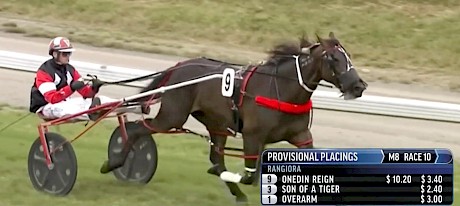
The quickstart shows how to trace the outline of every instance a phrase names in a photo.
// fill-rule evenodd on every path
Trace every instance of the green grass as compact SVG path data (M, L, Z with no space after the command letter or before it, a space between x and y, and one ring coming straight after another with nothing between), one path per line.
M189 205L211 206L222 205L234 205L234 200L224 185L217 177L209 175L205 172L209 168L207 143L198 137L186 135L155 135L155 139L158 145L159 153L159 164L158 169L153 179L149 184L144 186L122 183L116 180L111 174L103 175L99 173L100 164L105 160L107 153L107 147L109 136L115 127L115 121L106 121L102 122L73 144L77 157L79 169L76 185L68 197L54 197L35 191L30 182L27 171L27 157L31 144L37 137L37 131L36 126L39 121L35 116L30 116L17 124L4 131L0 135L3 147L0 151L0 197L2 206L39 205L83 205L89 206L118 205L160 205L164 206ZM0 128L25 114L25 110L13 110L8 107L0 107ZM61 125L53 130L65 135L70 139L84 129L84 124ZM244 192L248 194L252 205L259 205L259 187L247 186L241 186ZM230 171L239 171L244 167L240 158L226 158ZM456 164L455 173L455 199L460 199L460 167ZM273 147L286 147L286 145L274 145ZM232 145L237 145L233 140Z
M146 186L122 183L116 180L112 174L103 175L99 173L99 167L107 156L107 148L109 137L115 126L115 121L106 121L99 124L88 133L73 143L78 162L78 175L76 185L69 196L62 198L45 195L34 190L30 182L27 171L27 157L31 144L37 137L37 131L36 126L39 120L31 115L16 125L9 128L1 133L2 145L0 152L0 197L2 206L13 205L40 205L45 203L49 205L80 205L93 206L112 205L161 205L165 206L180 205L228 205L233 204L234 200L224 185L217 177L205 173L210 166L208 159L208 147L206 142L198 137L187 135L156 135L159 153L159 162L158 169L152 181ZM23 111L14 111L8 108L2 108L0 112L0 128L25 114ZM84 129L84 124L59 125L59 133L71 139ZM242 186L243 191L247 193L254 206L259 202L259 187L247 186ZM244 168L242 159L228 158L228 166L236 172Z
M65 0L56 1L32 0L3 0L0 6L0 13L7 17L12 16L31 19L35 23L23 25L27 36L43 36L50 37L58 34L70 36L74 40L94 45L189 56L204 55L225 59L257 62L260 56L247 51L262 52L281 39L289 39L294 40L305 30L312 38L315 31L324 36L330 31L334 31L353 56L354 61L360 65L384 69L391 72L396 68L403 69L406 76L417 75L459 75L460 62L457 57L460 50L460 39L456 37L460 30L460 25L457 21L460 17L460 1L452 0L342 0L300 1L288 0L281 2L273 0L221 0L217 1L199 0L195 1L177 0L81 0L77 1ZM430 78L421 79L408 77L401 82L429 82ZM399 80L402 75L393 75L382 74L392 80ZM4 27L13 32L24 32L18 28ZM457 88L455 83L451 88ZM228 50L234 48L239 50Z

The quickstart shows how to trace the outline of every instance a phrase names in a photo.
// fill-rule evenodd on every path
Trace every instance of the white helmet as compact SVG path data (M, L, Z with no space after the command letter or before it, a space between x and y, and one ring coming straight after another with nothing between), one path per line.
M53 55L51 54L55 51L62 52L71 52L75 51L75 48L73 48L72 44L71 44L69 39L65 37L56 37L50 41L49 46L49 55Z

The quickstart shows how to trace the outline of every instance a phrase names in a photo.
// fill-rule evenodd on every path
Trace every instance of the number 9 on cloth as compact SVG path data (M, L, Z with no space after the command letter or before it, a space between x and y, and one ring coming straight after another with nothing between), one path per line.
M227 97L231 97L233 95L234 85L235 70L230 68L226 68L223 72L222 83L221 91L223 96Z

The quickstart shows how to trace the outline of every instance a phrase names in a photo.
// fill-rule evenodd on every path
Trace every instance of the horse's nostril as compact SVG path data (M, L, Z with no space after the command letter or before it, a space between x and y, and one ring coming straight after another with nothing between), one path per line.
M357 85L353 88L353 92L356 97L361 97L363 93L366 88L361 85Z

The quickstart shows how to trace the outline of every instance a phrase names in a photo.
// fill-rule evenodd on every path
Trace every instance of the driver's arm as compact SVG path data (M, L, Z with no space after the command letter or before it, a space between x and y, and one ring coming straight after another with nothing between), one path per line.
M84 87L76 91L84 98L90 98L94 97L97 92L93 91L93 90L90 85L85 85ZM82 79L81 76L76 69L73 69L73 75L74 79L81 81L80 80Z
M53 104L58 103L69 97L73 92L69 84L58 91L56 90L56 86L51 76L43 70L39 69L36 74L36 77L35 82L37 87L47 102Z

